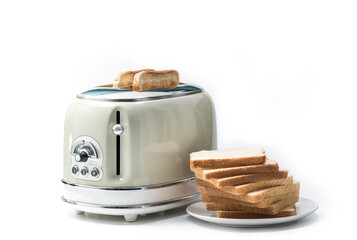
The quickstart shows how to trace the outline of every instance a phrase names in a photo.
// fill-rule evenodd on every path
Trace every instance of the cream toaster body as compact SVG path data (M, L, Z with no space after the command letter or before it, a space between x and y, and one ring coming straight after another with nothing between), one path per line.
M143 92L137 92L115 89L110 86L106 86L90 89L78 95L69 107L65 118L63 160L63 182L65 190L62 199L66 202L72 204L78 212L89 212L114 215L124 215L126 220L131 221L135 220L138 214L144 214L168 209L188 204L199 200L199 190L194 183L194 174L190 171L189 154L194 151L216 149L216 128L214 107L211 98L203 89L191 85L183 84L174 89Z

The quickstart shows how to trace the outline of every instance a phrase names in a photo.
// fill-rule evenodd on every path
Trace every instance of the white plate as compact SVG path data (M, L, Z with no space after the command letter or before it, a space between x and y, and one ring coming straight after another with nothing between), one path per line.
M294 216L276 218L258 219L241 219L221 218L217 218L217 211L207 211L203 202L198 202L191 205L187 207L186 211L192 216L201 220L221 225L233 227L257 227L276 224L289 222L294 221L307 216L311 214L318 209L318 205L314 201L304 198L300 198L299 202L296 203L296 215Z

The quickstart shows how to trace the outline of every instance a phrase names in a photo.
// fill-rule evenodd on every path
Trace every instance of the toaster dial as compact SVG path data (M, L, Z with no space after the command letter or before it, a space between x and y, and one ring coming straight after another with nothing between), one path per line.
M86 136L82 136L75 140L72 146L71 151L71 162L72 160L71 170L72 176L76 178L93 181L98 181L102 178L103 174L102 168L102 152L100 147L98 143L92 138Z
M88 151L87 151L84 146L80 151L80 152L75 155L75 160L78 162L86 162L88 159L89 155Z

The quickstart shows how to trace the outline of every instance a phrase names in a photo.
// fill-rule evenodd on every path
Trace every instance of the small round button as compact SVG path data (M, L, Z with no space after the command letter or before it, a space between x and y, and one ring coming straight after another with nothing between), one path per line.
M117 124L113 126L112 130L115 135L119 136L123 133L124 129L122 125L118 124Z
M98 168L94 167L91 172L92 177L96 177L95 178L99 176L99 172L100 173Z
M88 168L87 167L83 167L81 170L81 175L86 176L88 173Z
M77 165L75 165L71 168L73 169L71 170L74 175L77 175L79 171L79 169Z

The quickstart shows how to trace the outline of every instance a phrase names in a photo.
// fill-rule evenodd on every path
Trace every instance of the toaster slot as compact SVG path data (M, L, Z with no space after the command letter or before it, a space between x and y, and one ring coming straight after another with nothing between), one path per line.
M116 138L116 174L119 175L120 175L120 135L117 135ZM120 111L117 111L116 114L116 124L120 125Z

